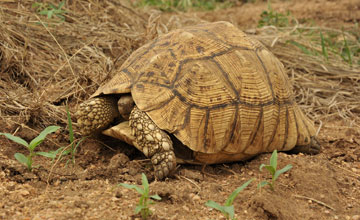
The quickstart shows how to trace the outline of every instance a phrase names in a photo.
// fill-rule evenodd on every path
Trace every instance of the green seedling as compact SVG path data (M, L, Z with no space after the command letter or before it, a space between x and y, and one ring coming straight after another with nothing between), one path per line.
M351 67L352 65L352 53L350 47L349 49L348 41L346 39L344 32L342 32L344 43L343 48L340 55L343 59L343 60L348 62ZM360 47L359 44L357 48L358 52L360 51ZM360 61L359 62L360 64Z
M155 203L150 199L161 200L161 197L157 195L149 195L149 184L147 178L143 172L142 174L142 187L135 185L131 185L123 183L121 183L117 186L122 186L129 189L135 189L141 196L138 204L136 205L135 210L135 214L141 213L142 220L143 219L147 219L148 216L151 215L151 210L150 212L149 205Z
M36 12L41 15L46 15L48 19L52 19L53 17L54 16L58 18L61 22L65 21L65 16L63 15L67 12L66 11L62 9L65 4L65 0L59 3L58 6L53 5L55 4L50 3L46 3L36 2L32 4L32 8L36 8Z
M32 165L33 163L33 158L35 155L39 155L48 157L47 153L45 152L35 152L35 148L40 144L41 144L48 134L52 133L56 131L61 127L57 126L50 126L46 128L40 133L40 134L29 143L25 141L25 140L21 138L8 133L0 133L0 135L3 135L9 139L15 142L24 146L29 150L29 153L26 157L24 154L20 153L15 153L14 157L21 163L27 166L28 170L31 171L33 167Z
M251 179L243 184L243 185L234 190L226 200L224 205L221 205L217 203L214 201L210 200L205 203L206 206L213 208L219 211L228 219L234 220L235 213L234 212L234 207L233 202L234 200L240 192L250 184L254 179Z
M325 40L323 35L321 31L320 30L320 35L321 43L322 53L326 60L327 62L328 60L328 54L327 49L325 44Z
M71 153L71 159L73 164L75 164L75 157L76 151L81 142L85 140L88 137L84 137L82 138L77 142L75 141L74 136L74 132L73 130L71 116L69 111L68 106L66 106L67 116L68 123L69 137L70 145L70 149L67 150L63 152L63 155Z
M261 13L261 18L258 23L258 27L268 26L285 27L289 26L289 17L291 16L290 12L287 12L287 14L278 13L272 9L270 0L268 0L268 2L267 7L268 5L268 10Z
M270 172L270 173L272 176L272 180L271 182L265 181L263 181L258 184L258 188L260 188L266 185L269 185L272 191L273 189L274 191L274 187L276 179L280 176L279 175L291 169L293 165L289 164L287 165L283 168L279 170L277 170L277 150L274 150L270 159L270 165L261 164L259 169L260 169L261 172L264 167Z
M78 141L75 140L74 136L74 132L73 130L71 117L68 106L66 106L67 118L68 123L69 139L70 143L69 145L65 147L61 147L55 151L46 152L45 151L43 156L45 156L55 159L58 154L60 154L59 158L60 160L62 156L69 155L70 153L71 157L71 162L74 164L75 164L75 156L77 149L81 142L85 140L88 137L83 137ZM66 163L67 165L70 161L69 159Z

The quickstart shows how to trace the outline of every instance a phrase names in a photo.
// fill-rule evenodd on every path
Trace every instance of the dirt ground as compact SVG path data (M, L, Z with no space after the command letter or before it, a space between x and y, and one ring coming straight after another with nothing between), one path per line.
M205 176L200 166L188 165L180 165L174 175L163 181L154 180L150 161L134 148L111 138L102 136L85 140L80 146L76 156L76 165L66 164L66 159L55 163L45 157L35 157L35 164L40 166L30 172L15 160L13 155L17 152L27 153L23 147L0 136L0 219L32 220L93 219L140 219L139 215L134 215L134 209L139 197L135 191L115 186L119 183L141 184L141 172L145 173L149 180L152 194L158 194L162 199L150 207L153 213L150 219L224 219L220 213L205 206L206 201L213 200L222 204L233 190L251 178L257 179L240 194L234 201L236 219L303 220L322 220L329 219L360 220L360 128L339 117L333 117L323 121L318 138L322 146L321 154L313 155L279 153L278 166L282 167L292 163L293 169L278 178L274 192L267 187L257 190L256 185L260 180L269 178L268 173L259 171L260 164L269 162L270 154L261 154L248 161L228 164L213 165L205 167ZM330 28L346 27L360 21L360 2L349 0L336 1L316 0L304 1L274 1L273 6L274 10L283 11L290 10L297 19L308 19ZM244 29L255 28L262 12L267 6L263 0L255 3L238 4L231 8L207 12L194 12L180 13L172 23L177 26L176 19L182 17L190 23L195 23L201 19L210 21L227 20ZM19 115L20 121L5 120L8 116L13 117L12 110L0 112L0 132L14 133L28 141L35 137L41 130L38 125L39 121L27 119L26 126L20 126L23 115ZM52 135L39 147L39 151L48 151L67 144L68 132L64 129ZM122 47L133 51L142 44L140 37L128 34L129 44ZM1 5L1 11L6 7L23 7L15 1L4 1L11 3ZM173 14L162 12L160 19L165 20L171 18ZM95 88L90 87L79 99L85 99ZM105 19L106 15L102 17L90 17L89 21ZM126 31L137 29L135 21ZM54 93L62 93L61 88L54 86ZM73 112L78 102L73 101L70 106ZM113 60L117 57L109 53L108 58ZM5 83L0 83L0 89L7 88ZM8 91L19 92L15 86ZM122 61L130 54L126 54L118 60ZM29 97L24 96L22 101L26 103ZM64 106L63 102L57 100L58 104ZM99 55L99 60L107 60ZM52 122L50 113L47 119ZM24 76L18 75L18 81ZM29 116L36 118L36 113ZM360 72L358 67L354 71ZM72 77L69 70L68 77ZM152 30L147 30L150 35Z

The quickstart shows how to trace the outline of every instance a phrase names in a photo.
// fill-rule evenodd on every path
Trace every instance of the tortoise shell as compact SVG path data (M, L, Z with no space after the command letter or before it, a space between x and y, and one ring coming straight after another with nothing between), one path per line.
M315 134L315 129L311 121L304 115L295 102L291 85L281 62L258 41L249 37L244 33L228 22L207 23L175 30L161 36L135 51L123 64L120 71L107 83L98 89L93 96L112 94L131 93L134 101L138 108L143 111L162 129L172 134L185 145L195 152L197 160L208 164L233 161L245 159L262 152L271 152L276 149L285 151L291 149L296 145L308 145Z

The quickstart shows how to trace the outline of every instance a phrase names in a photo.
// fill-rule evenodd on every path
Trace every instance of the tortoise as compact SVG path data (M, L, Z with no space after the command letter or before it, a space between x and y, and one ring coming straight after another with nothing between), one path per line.
M133 52L113 78L102 86L86 101L81 104L76 114L81 134L86 135L99 132L120 139L137 148L147 157L152 159L156 179L162 179L170 174L176 167L176 163L209 164L223 163L244 160L263 152L296 150L300 152L316 154L320 151L320 146L315 137L316 132L313 123L303 113L295 101L291 85L281 62L257 40L253 39L228 22L216 22L214 23L204 23L175 30L161 36Z

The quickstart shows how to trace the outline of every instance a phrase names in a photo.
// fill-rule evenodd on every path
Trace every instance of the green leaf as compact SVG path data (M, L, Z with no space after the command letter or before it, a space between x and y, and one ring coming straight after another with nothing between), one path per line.
M211 208L213 208L217 210L222 212L223 213L225 212L224 208L225 207L221 205L214 201L210 200L209 200L204 204L207 206Z
M47 135L54 132L60 128L59 126L50 126L46 128L39 134L39 135L30 142L29 147L30 150L33 151L37 145L38 145L45 139Z
M307 47L295 41L289 41L290 43L296 46L301 50L302 50L302 52L308 55L313 55L313 53L306 48Z
M19 137L11 135L12 134L6 133L0 133L0 135L4 135L7 138L13 141L26 147L29 148L29 144L23 139Z
M25 165L28 165L28 161L29 163L28 159L24 154L20 153L15 153L14 156L19 162Z
M49 19L51 19L54 12L54 10L50 10L49 12L48 10L47 17Z
M224 213L228 214L226 216L226 217L230 217L230 219L233 219L235 215L234 210L234 206L232 205L230 206L226 206L222 207L224 208Z
M121 184L117 184L119 185L129 189L135 189L138 193L142 195L144 194L144 190L139 187L140 186L135 185L131 185L123 183L119 183Z
M274 150L270 159L270 164L274 169L274 171L276 171L277 165L277 150Z
M244 184L233 191L228 198L225 203L225 206L230 206L232 205L234 200L239 193L251 183L254 179L254 178L244 183Z
M53 9L57 9L57 8L54 4L51 3L50 2L49 7Z
M276 171L274 176L274 180L276 180L280 174L281 174L291 169L292 167L291 163L290 165L289 163L288 165L281 169Z
M56 153L53 152L55 151L51 152L37 152L34 154L38 155L54 159L55 157L56 159Z
M157 200L161 200L161 197L158 195L151 195L150 198L153 199Z
M270 175L274 175L276 170L270 165L261 164L260 167L260 171L262 171L262 168L264 167L272 174Z
M75 147L72 151L74 152L72 153L75 153L77 149L81 142L85 140L87 137L84 137L80 139L77 143Z
M43 10L37 13L41 14L39 15L48 15L49 11L47 10Z
M145 206L141 205L137 205L134 212L136 213L134 214L138 214L141 210L147 208Z
M146 176L143 172L142 175L142 185L144 189L145 194L148 195L149 191L149 184Z
M321 44L322 48L322 52L323 56L327 59L325 60L328 60L328 53L326 48L325 41L324 37L321 31L320 32Z
M63 1L59 3L58 8L59 9L60 9L64 6L65 2L66 1Z
M72 124L71 116L69 110L68 105L66 105L66 109L68 122L69 135L70 143L73 143L74 139L74 135L73 131Z
M267 181L261 181L258 185L257 189L258 187L258 189L266 185L272 185Z

